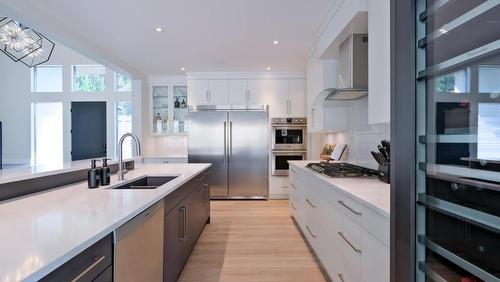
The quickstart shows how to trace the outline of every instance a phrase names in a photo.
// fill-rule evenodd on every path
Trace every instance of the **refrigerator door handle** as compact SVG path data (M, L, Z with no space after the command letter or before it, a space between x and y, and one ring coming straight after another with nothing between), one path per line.
M226 163L227 157L227 123L228 122L224 121L224 158L223 163Z
M233 130L232 129L232 121L230 121L229 124L229 156L228 161L229 159L228 163L231 159L232 161L232 148L233 150L232 134Z

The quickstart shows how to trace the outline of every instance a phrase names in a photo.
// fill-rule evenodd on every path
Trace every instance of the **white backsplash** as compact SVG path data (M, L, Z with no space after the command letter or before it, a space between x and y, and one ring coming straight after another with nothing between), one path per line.
M322 141L321 147L326 143L344 143L348 145L347 149L342 158L343 161L359 164L359 165L376 169L378 165L371 155L369 151L377 151L377 146L381 140L385 139L389 140L390 134L390 124L368 125L368 99L364 98L353 102L348 113L348 130L341 132L328 132L320 133L322 137L318 139Z

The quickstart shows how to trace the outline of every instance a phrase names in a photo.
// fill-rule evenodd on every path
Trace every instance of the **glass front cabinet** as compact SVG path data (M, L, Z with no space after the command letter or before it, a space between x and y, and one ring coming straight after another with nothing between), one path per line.
M187 89L186 85L175 85L170 84L160 85L155 84L151 86L151 117L152 131L153 135L183 135L187 134L187 128L188 124Z
M453 1L437 0L417 0L416 29L416 71L417 131L418 139L417 143L416 216L416 257L417 281L455 281L459 282L500 281L500 1L472 0Z

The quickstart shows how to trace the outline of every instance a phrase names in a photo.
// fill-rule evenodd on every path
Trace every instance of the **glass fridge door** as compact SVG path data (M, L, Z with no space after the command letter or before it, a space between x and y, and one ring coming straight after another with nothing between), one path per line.
M500 281L500 1L484 0L417 0L416 30L417 100L417 132L419 137L417 147L417 211L416 257L417 281Z

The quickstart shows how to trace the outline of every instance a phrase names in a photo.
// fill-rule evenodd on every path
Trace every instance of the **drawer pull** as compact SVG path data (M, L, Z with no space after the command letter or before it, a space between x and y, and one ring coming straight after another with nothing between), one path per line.
M306 203L307 201L309 205L314 208L317 208L317 206L316 206L310 202L310 200L306 198Z
M290 168L291 171L295 173L296 171L292 168Z
M341 282L345 282L344 277L342 273L339 273L338 276L341 281Z
M337 201L343 206L349 210L353 213L359 216L363 215L362 214L361 212L355 210L346 204L341 200Z
M291 182L290 185L290 186L297 190L297 188L295 186L295 184L294 186Z
M295 210L296 210L296 208L293 202L290 202L291 207Z
M86 269L82 272L76 277L72 280L71 281L71 282L75 282L79 280L85 275L89 272L95 267L102 261L107 257L105 256L101 256L100 258L96 257L93 258L94 263L93 263Z
M314 238L318 237L314 235L311 231L308 225L306 225L306 228L311 236Z
M344 232L338 232L338 233L343 240L357 253L361 254L362 252L361 250L357 248L347 239L343 233Z

